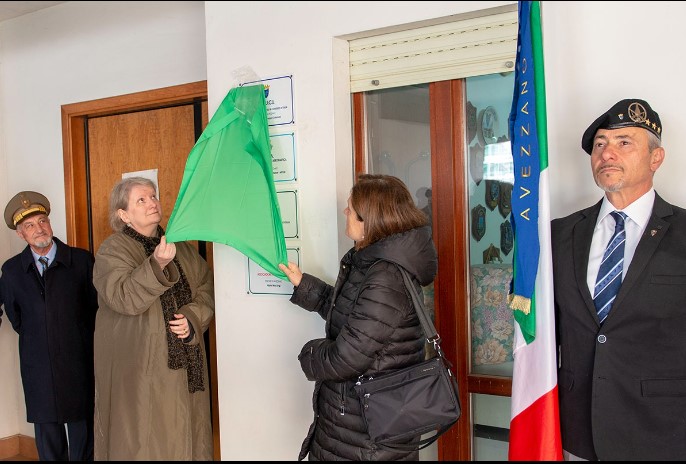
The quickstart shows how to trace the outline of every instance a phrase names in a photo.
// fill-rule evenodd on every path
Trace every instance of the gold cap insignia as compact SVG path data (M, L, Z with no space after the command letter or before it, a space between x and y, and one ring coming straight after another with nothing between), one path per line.
M647 116L646 110L639 102L634 102L629 105L628 110L629 116L632 121L637 123L641 123L645 121Z

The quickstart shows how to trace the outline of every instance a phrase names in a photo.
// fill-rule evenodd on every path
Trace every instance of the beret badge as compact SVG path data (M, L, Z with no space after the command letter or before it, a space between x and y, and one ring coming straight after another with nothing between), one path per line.
M628 110L630 119L637 123L642 123L646 121L647 112L643 106L639 102L635 102L630 104ZM620 119L623 119L622 115L620 115Z

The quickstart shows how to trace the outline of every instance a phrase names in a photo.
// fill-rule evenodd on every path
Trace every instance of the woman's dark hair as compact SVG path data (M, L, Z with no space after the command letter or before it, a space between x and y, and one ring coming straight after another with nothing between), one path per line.
M387 175L367 174L361 174L352 189L350 197L351 205L358 215L358 219L364 222L364 236L355 246L360 249L388 236L406 231L428 224L428 216L418 208L405 184L396 177Z

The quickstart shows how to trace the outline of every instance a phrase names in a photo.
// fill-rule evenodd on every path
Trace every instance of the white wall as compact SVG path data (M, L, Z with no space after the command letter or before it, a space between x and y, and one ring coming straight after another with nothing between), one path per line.
M0 206L19 189L40 188L53 200L56 234L65 236L59 105L204 79L202 7L194 2L71 2L0 25L0 175ZM352 182L350 113L344 40L334 40L337 36L507 4L513 2L206 2L207 74L211 114L235 81L233 71L248 65L262 78L294 74L298 184L302 227L303 269L332 283L341 252L350 246L338 221ZM580 136L591 121L621 98L646 98L661 115L667 158L656 178L659 193L672 202L686 205L686 192L680 185L686 165L678 140L683 105L680 88L686 65L677 56L685 34L681 19L686 15L686 3L666 2L619 4L607 2L543 2L552 200L552 217L559 217L597 201L601 195L590 177L588 156L580 149ZM287 297L246 295L245 258L226 246L215 247L220 410L222 459L227 460L294 460L312 417L310 399L313 384L300 372L297 356L304 342L323 335L323 321L290 304ZM6 352L17 345L6 322L0 330L0 437L15 434L18 415L22 433L34 433L23 422L23 413L10 414L23 399L18 382L18 369ZM0 235L0 259L21 250L21 242L6 229Z
M66 241L61 115L61 105L198 81L206 79L204 2L96 2L69 2L0 24L0 208L3 212L8 200L20 190L37 190L49 197L52 207L51 219L55 235ZM25 408L18 367L17 336L4 316L0 335L0 438L20 433L33 436L33 426L25 422ZM0 262L21 251L26 244L2 224L0 228Z
M662 139L666 152L666 159L655 177L656 190L665 200L686 207L686 191L683 180L686 167L685 147L680 136L686 128L684 109L683 77L686 73L686 62L680 58L679 48L686 42L686 28L682 25L686 13L686 3L665 1L649 3L633 2L618 4L607 2L542 2L548 119L552 217L560 217L594 203L602 197L591 176L589 156L580 148L582 134L591 122L618 101L625 98L640 98L646 100L659 113L664 133Z
M340 255L353 244L344 235L340 220L352 182L351 114L345 42L334 37L372 29L456 14L483 5L490 7L512 2L295 2L206 2L209 103L212 114L234 82L233 75L247 65L262 79L293 74L298 183L302 229L302 269L331 283L336 277ZM218 341L220 429L222 460L295 460L313 417L311 395L314 384L306 380L297 359L301 348L309 339L324 337L324 320L291 304L286 296L271 297L247 295L245 281L246 265L243 256L228 247L215 246L216 318Z
M232 71L248 65L263 79L293 73L295 89L297 155L303 228L303 269L332 283L341 252L350 245L337 221L351 185L350 119L344 44L333 38L341 35L501 5L508 2L367 2L207 2L207 48L210 107L213 112L232 83ZM552 196L552 216L558 217L595 202L602 196L590 177L588 156L580 149L580 136L590 122L621 98L646 98L661 115L668 158L656 179L659 193L671 201L686 205L686 190L679 188L686 165L686 157L678 156L677 135L684 105L680 90L685 63L674 53L684 41L683 20L686 4L674 2L633 3L623 6L608 2L543 2ZM310 399L311 385L300 371L296 355L307 340L323 336L323 321L291 305L285 297L268 298L245 295L245 259L229 248L217 247L216 263L217 299L217 327L222 336L218 342L222 459L295 459L312 417Z

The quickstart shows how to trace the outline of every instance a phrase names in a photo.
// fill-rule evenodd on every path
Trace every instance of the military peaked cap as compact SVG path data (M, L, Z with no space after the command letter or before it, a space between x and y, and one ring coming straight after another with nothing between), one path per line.
M43 195L37 192L31 191L21 191L8 202L4 212L4 216L7 226L11 229L16 230L16 226L23 220L31 216L42 213L48 215L50 214L50 204L47 198Z

